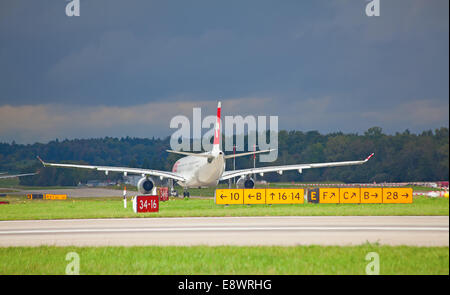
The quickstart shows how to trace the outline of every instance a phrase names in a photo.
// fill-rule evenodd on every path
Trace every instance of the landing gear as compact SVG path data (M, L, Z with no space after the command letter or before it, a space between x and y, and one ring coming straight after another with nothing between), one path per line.
M186 189L183 193L183 197L185 198L189 198L190 196L190 194Z

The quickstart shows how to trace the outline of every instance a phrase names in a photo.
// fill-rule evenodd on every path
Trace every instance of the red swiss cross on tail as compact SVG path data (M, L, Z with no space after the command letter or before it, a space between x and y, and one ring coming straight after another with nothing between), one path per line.
M216 122L214 131L214 135L213 150L220 150L220 146L219 148L220 142L220 126L221 108L221 103L220 101L218 102L217 113Z

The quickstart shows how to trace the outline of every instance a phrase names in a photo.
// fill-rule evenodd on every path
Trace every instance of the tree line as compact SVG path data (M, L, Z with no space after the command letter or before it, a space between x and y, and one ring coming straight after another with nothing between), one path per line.
M351 183L366 182L397 182L449 180L449 130L445 127L416 134L406 130L402 133L384 134L380 127L372 127L362 134L345 134L341 132L322 134L316 131L278 131L278 159L271 163L258 163L257 157L256 166L284 165L304 163L362 160L374 151L375 155L368 163L358 166L340 167L317 169L305 169L301 175L296 171L286 172L281 175L274 173L265 174L263 179L270 182L281 181L339 181ZM39 171L38 175L20 178L20 184L44 186L51 185L70 186L93 179L106 180L119 180L123 176L119 173L111 173L107 176L100 172L80 169L44 168L36 158L37 155L49 162L69 163L146 168L171 171L172 165L180 156L167 153L166 149L170 149L170 137L162 138L106 138L55 140L45 144L41 143L30 144L0 143L0 172L32 172ZM240 169L253 167L253 157L249 156L236 158L236 169ZM233 160L231 159L226 162L227 170L233 169ZM245 150L250 151L254 148L245 146Z

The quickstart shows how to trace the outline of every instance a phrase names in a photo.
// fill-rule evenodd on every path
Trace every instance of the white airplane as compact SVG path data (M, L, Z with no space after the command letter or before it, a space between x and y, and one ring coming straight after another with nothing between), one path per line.
M138 181L137 185L138 191L142 194L149 194L155 186L155 183L151 176L159 177L161 180L165 178L176 180L178 184L184 188L184 197L189 197L188 188L205 187L214 187L221 181L227 180L236 177L240 177L236 184L238 187L249 188L253 188L255 183L250 176L253 174L260 174L262 177L264 173L275 172L281 174L285 171L290 170L297 170L301 174L303 169L330 167L340 166L357 165L366 163L374 154L369 155L365 160L323 163L301 164L261 167L237 170L225 171L225 160L230 158L250 155L272 151L267 150L248 152L232 155L225 155L220 148L220 127L221 103L219 101L217 111L217 118L214 129L214 140L212 150L208 152L198 153L179 151L167 150L167 152L174 153L187 156L176 161L171 172L147 169L123 167L100 166L88 165L66 164L48 163L37 157L41 162L45 166L92 169L100 171L104 171L107 176L109 172L122 172L125 176L129 173L134 174L141 174L142 178Z
M7 175L3 175L7 173L3 172L1 173L0 174L0 179L12 178L17 177L21 177L26 176L35 175L38 173L29 173L23 174Z

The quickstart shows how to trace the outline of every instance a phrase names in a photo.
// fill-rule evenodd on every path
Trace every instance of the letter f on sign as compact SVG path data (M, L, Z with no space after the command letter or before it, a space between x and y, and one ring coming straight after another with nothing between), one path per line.
M371 0L366 6L366 10L365 8L366 15L370 17L373 16L380 16L380 0Z

